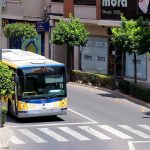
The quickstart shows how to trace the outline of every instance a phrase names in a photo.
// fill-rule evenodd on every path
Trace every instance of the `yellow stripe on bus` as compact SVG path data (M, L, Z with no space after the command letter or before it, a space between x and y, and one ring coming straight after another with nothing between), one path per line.
M2 62L10 67L14 68L15 70L17 67L17 65L11 63L5 60L2 60Z

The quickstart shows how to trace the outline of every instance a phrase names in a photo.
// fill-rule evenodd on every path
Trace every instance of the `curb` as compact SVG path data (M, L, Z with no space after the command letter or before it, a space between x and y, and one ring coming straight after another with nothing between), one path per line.
M111 90L106 88L93 86L91 85L79 83L72 82L68 82L68 84L76 85L90 88L95 88L96 89L105 91L109 92L113 94L115 94L116 97L121 97L125 98L131 102L133 102L137 104L141 105L145 107L150 108L150 103L148 103L133 97L129 95L127 95L123 93L122 93L118 90Z

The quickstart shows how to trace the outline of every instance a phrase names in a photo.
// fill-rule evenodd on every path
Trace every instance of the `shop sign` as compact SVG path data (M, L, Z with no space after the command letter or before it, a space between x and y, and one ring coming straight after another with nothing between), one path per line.
M101 19L105 19L120 20L120 17L121 13L128 19L136 19L140 16L144 16L142 17L150 19L150 0L102 0L101 5Z
M120 17L121 13L128 19L133 19L137 17L137 13L138 1L140 0L102 0L101 7L101 19L105 19L120 20ZM142 0L145 1L147 0Z
M128 0L102 0L102 4L101 9L102 7L101 11L103 12L101 12L103 20L104 19L112 19L110 18L114 19L118 19L120 18L120 14L122 13L126 13L125 12L128 6Z
M49 23L47 22L37 22L36 26L37 28L37 32L40 32L49 31Z

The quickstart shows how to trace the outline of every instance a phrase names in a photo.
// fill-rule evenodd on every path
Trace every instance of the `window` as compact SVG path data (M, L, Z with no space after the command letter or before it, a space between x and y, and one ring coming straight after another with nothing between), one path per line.
M64 2L64 0L51 0L51 2Z
M74 0L74 4L77 5L96 5L96 0Z
M19 81L19 85L18 90L19 96L23 96L23 99L27 99L32 96L40 97L44 96L66 96L65 76L65 68L63 67L54 66L52 67L43 67L27 68L20 70L18 70Z

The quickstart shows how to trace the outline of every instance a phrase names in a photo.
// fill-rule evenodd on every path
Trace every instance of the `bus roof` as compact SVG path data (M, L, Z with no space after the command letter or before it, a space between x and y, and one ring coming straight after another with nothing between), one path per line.
M48 59L45 57L38 54L33 53L33 52L21 50L22 49L2 49L2 59L3 63L4 63L9 66L17 69L18 68L29 68L33 67L48 66L64 66L64 64L62 63L60 63L56 61Z

